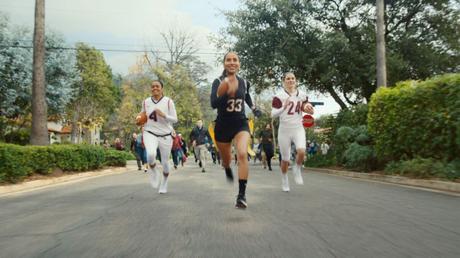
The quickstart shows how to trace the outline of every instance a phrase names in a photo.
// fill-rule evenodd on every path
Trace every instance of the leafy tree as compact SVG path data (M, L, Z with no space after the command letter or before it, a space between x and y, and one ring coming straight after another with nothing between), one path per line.
M176 131L183 133L184 135L188 135L197 120L202 118L202 114L196 88L194 82L189 76L187 69L179 65L175 65L170 73L166 72L165 67L159 66L153 68L153 71L159 79L161 79L165 84L165 90L164 88L165 95L169 96L174 100L178 117L178 122L176 125Z
M32 73L32 49L14 47L22 44L23 41L31 41L31 36L30 31L24 28L10 26L8 19L5 15L0 15L0 98L0 115L9 118L15 118L30 112L31 89Z
M139 130L134 123L135 116L140 112L142 101L151 95L150 86L153 79L159 79L163 81L164 85L164 94L169 97L174 101L178 117L178 122L174 126L177 132L181 132L185 137L190 132L197 119L201 118L202 114L200 108L200 104L194 82L190 79L187 69L179 65L168 67L159 63L153 66L147 65L142 63L138 63L131 74L125 77L123 82L122 91L123 99L117 113L119 117L111 123L111 127L117 129L123 138L131 133ZM121 128L116 125L123 125Z
M32 40L32 34L29 28L19 27L10 25L7 16L0 14L0 113L1 119L0 130L2 137L12 131L22 130L21 128L30 126L31 118L31 108L32 92L31 88L32 80L32 49L27 47ZM45 41L46 46L48 49L45 54L46 98L48 109L48 118L58 118L63 115L64 109L72 97L74 93L72 85L79 80L76 68L75 52L61 49L67 46L63 36L52 31L47 31Z
M110 68L105 61L102 53L94 48L82 43L76 44L77 52L77 68L81 79L78 83L74 84L74 89L77 93L68 107L68 114L72 123L72 140L74 143L80 126L90 128L96 125L101 125L115 109L119 98L119 90L114 84L112 80L112 73Z
M216 40L217 46L224 48L229 46L240 54L245 75L257 86L258 92L278 84L284 71L293 71L301 84L305 84L309 89L330 94L343 109L361 102L365 99L369 101L376 89L375 42L375 1L367 0L323 0L303 1L281 0L245 0L239 10L225 13L230 25L223 30L222 37ZM434 74L460 71L459 38L460 17L458 4L445 0L392 1L386 0L386 28L388 84L392 85L397 81L405 79L422 79Z

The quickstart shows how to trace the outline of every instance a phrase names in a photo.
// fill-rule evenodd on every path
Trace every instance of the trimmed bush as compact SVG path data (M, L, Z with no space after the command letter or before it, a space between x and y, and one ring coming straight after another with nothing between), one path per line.
M17 145L9 144L0 144L0 182L16 182L21 179L29 175L33 172L29 162L27 162L25 148Z
M369 105L368 124L369 131L374 139L376 152L382 161L403 160L409 160L420 157L421 158L451 161L457 158L460 152L460 74L448 74L420 82L414 81L401 82L393 88L380 88L372 97Z
M59 168L65 171L82 171L91 170L103 167L104 165L117 166L126 166L126 160L135 159L132 154L124 151L106 150L100 146L86 145L62 145L40 146L21 146L10 144L0 144L0 182L16 182L34 173L47 174L51 172L54 168Z
M24 146L24 153L26 161L29 165L32 170L31 171L36 173L43 174L49 174L52 170L52 169L56 167L56 158L55 154L50 147L44 146Z
M135 159L135 158L132 153L124 151L120 151L111 149L107 149L105 155L106 153L106 156L105 165L110 166L125 166L127 160L131 160Z

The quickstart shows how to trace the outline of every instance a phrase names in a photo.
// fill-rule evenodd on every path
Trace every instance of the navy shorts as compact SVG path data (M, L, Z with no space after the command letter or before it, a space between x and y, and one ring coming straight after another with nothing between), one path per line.
M247 119L239 119L237 120L231 120L221 121L217 120L216 123L214 131L215 131L215 140L218 142L229 143L234 139L235 135L242 131L246 131L250 133L249 127Z

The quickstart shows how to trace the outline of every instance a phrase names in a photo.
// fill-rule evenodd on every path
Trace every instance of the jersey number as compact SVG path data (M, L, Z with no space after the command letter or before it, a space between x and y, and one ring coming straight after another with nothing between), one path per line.
M157 119L156 111L153 111L149 116L149 118L154 120L156 123Z
M241 112L242 110L242 99L230 99L229 101L228 99L226 111L229 112Z
M289 106L288 115L292 115L296 113L296 112L300 114L301 112L301 102L299 101L298 100L296 106L295 103L292 101L291 100L288 104ZM295 108L294 110L294 106L295 104Z

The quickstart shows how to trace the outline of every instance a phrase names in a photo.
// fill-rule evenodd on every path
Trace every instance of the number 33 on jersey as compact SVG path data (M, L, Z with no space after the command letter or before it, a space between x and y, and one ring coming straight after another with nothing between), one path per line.
M243 103L243 99L228 99L227 104L226 112L240 112L242 111Z

